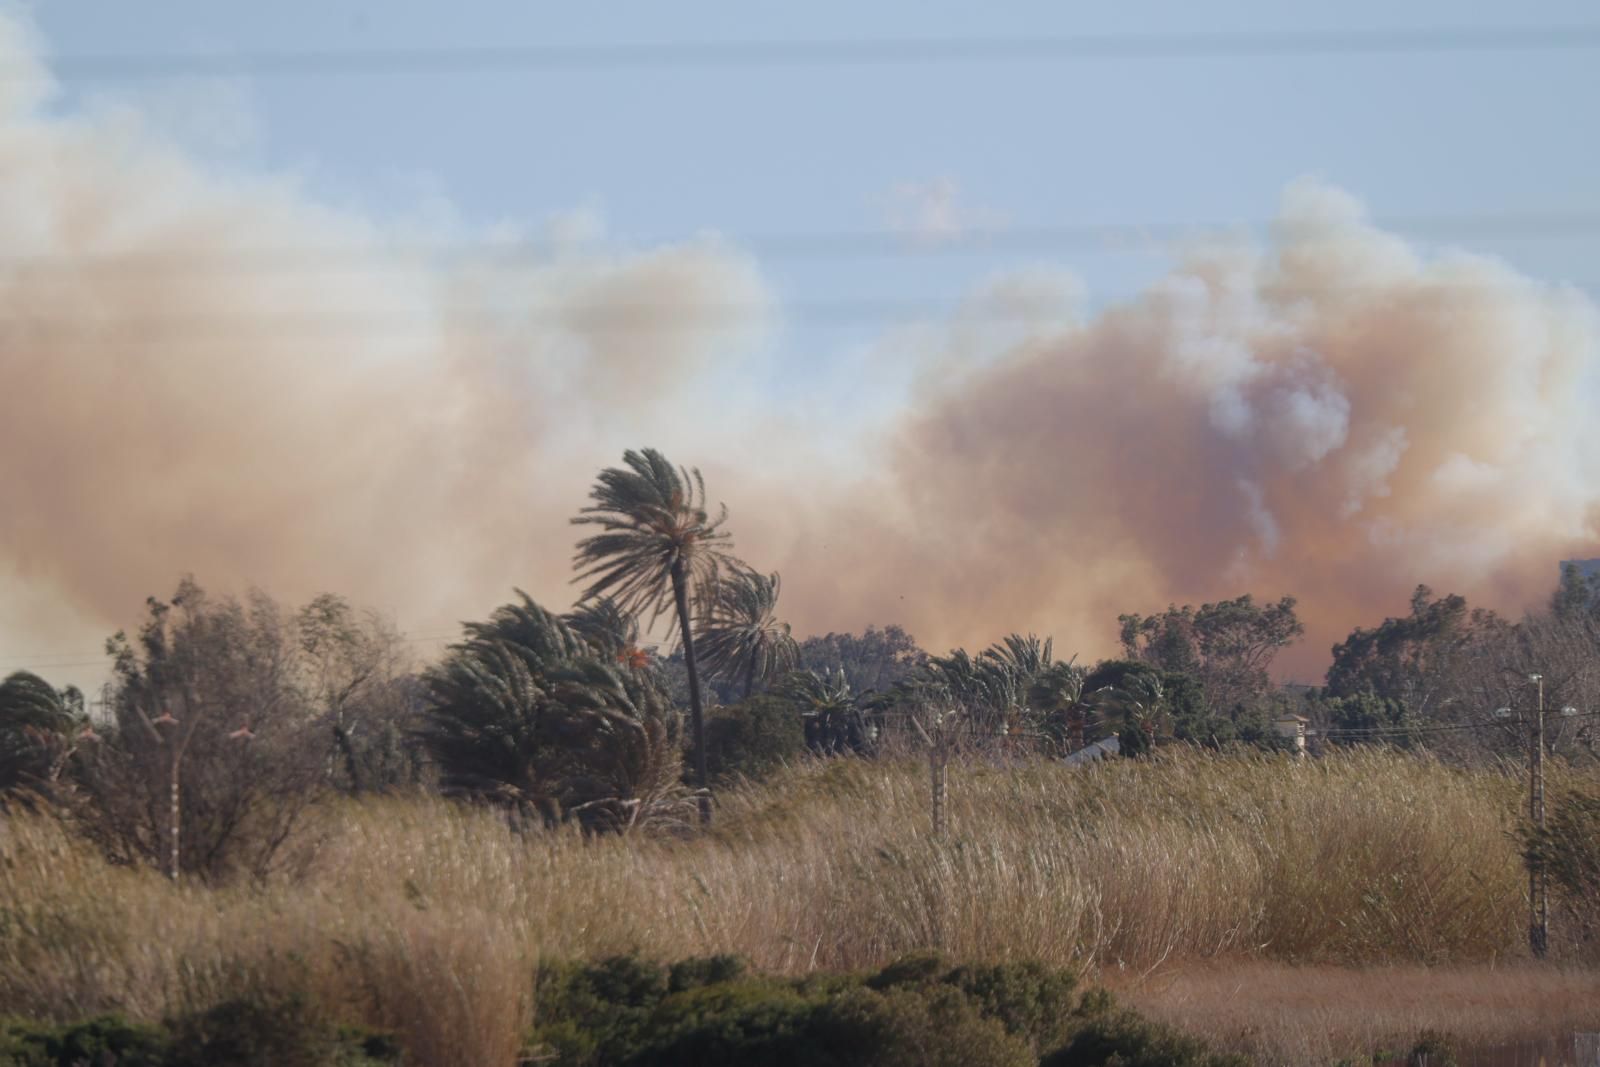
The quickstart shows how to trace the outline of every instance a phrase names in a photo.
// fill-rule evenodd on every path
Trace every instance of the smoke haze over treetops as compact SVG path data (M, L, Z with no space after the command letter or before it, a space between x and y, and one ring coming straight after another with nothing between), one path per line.
M1547 594L1562 556L1592 554L1600 492L1600 437L1590 416L1600 364L1600 318L1586 297L1461 252L1430 256L1368 225L1357 202L1327 185L1299 182L1286 192L1270 247L1223 240L1175 252L1175 267L1138 298L1081 318L1068 286L1038 285L1036 269L995 280L973 299L981 312L1026 290L1047 312L1016 316L1000 350L973 346L960 317L888 339L865 360L911 344L907 387L890 402L835 425L782 385L781 307L753 258L719 238L624 252L561 225L536 235L545 255L429 254L429 244L463 235L436 222L380 220L318 202L290 176L221 172L159 136L129 107L58 117L45 71L0 86L0 674L34 654L88 651L187 571L222 589L255 584L289 600L330 589L379 606L415 632L440 632L501 602L514 584L558 607L570 600L571 517L597 469L646 444L706 471L711 498L728 502L738 553L785 576L783 612L801 633L899 621L935 651L1032 628L1089 657L1112 649L1116 614L1251 592L1300 597L1309 635L1291 665L1311 677L1348 629L1400 611L1417 581L1513 612ZM2 22L6 66L30 62L26 34Z

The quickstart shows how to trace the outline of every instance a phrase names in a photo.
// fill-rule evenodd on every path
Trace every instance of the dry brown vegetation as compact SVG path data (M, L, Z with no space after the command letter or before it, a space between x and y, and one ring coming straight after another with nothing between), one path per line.
M1148 1015L1210 1039L1219 1048L1246 1053L1259 1062L1273 1064L1329 1064L1381 1050L1405 1052L1423 1030L1447 1034L1464 1049L1473 1049L1486 1058L1497 1053L1507 1062L1537 1062L1538 1052L1551 1053L1564 1046L1563 1037L1575 1030L1600 1030L1600 971L1525 965L1444 967L1386 966L1365 968L1301 967L1255 961L1217 964L1154 976L1121 990L1125 997Z
M910 950L937 946L953 959L1036 959L1094 970L1168 1018L1271 1028L1294 1011L1293 1001L1404 986L1429 989L1421 974L1488 990L1498 974L1516 988L1564 990L1552 1003L1594 1003L1595 977L1523 968L1524 879L1514 831L1521 785L1516 777L1373 751L1299 763L1284 758L1181 754L1075 770L1048 763L954 765L949 771L948 836L929 835L925 767L841 759L807 764L723 796L715 831L697 837L585 836L573 830L518 835L496 814L429 797L334 802L316 816L320 845L305 877L250 887L172 886L149 870L111 866L63 828L37 816L0 823L0 1003L24 1015L65 1019L112 1008L146 1019L253 988L305 990L349 1019L401 1031L416 1063L511 1062L527 1022L533 969L539 956L590 957L635 950L661 959L728 951L781 973L872 967ZM1247 962L1246 979L1287 998L1224 996L1226 979L1202 980L1192 967ZM1384 971L1382 981L1339 979L1330 965L1469 969ZM1463 1011L1461 998L1438 997L1442 1026ZM1272 976L1307 975L1298 985Z

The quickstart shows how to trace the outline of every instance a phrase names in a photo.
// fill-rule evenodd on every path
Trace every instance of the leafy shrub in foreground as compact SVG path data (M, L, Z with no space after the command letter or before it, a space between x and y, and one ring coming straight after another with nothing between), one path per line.
M268 999L239 999L223 1002L206 1011L185 1016L171 1024L172 1050L163 1067L326 1067L371 1067L400 1060L399 1048L389 1037L340 1028L314 1009L302 995Z
M72 1067L77 1064L114 1064L118 1067L163 1067L167 1062L169 1039L156 1027L129 1023L116 1015L107 1015L64 1026L31 1023L19 1020L0 1021L0 1067Z
M1110 996L1099 990L1078 997L1076 975L1031 962L951 967L936 953L906 956L871 975L828 975L783 979L746 975L738 961L725 957L682 961L669 969L632 957L616 957L593 964L554 964L541 967L533 1045L555 1067L713 1067L758 1064L780 1067L1018 1067L1046 1063L1059 1067L1234 1067L1244 1061L1212 1055L1202 1043L1113 1007Z
M1102 1067L1113 1064L1117 1067L1249 1067L1249 1061L1242 1056L1215 1054L1200 1040L1180 1033L1172 1028L1146 1020L1133 1011L1117 1010L1098 1015L1081 1026L1068 1044L1040 1060L1040 1067Z
M130 1023L113 1014L63 1026L15 1021L0 1022L0 1067L287 1067L374 1067L401 1062L400 1048L390 1037L337 1027L310 1009L303 998L291 997L275 1001L231 1000L160 1026Z

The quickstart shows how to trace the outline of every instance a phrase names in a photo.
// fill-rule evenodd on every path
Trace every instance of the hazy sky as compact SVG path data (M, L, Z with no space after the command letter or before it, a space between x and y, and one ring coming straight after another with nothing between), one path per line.
M1446 582L1510 609L1537 597L1552 554L1586 544L1600 514L1600 443L1566 402L1600 377L1592 306L1533 309L1526 279L1599 291L1600 150L1592 133L1600 48L884 63L106 78L75 75L87 57L163 57L528 46L1064 37L1161 32L1320 32L1574 26L1595 21L1592 2L1450 3L804 4L575 4L164 0L155 4L43 2L0 8L32 26L59 83L40 116L6 101L0 223L20 247L66 260L126 250L230 259L283 238L360 245L348 278L250 275L108 281L88 268L70 285L0 287L15 314L61 303L52 325L92 322L118 343L156 331L159 370L124 390L79 348L8 348L60 411L13 410L17 454L71 439L82 453L48 479L45 460L0 461L0 488L17 501L0 560L0 672L43 650L71 664L189 566L220 582L348 588L425 633L486 609L513 583L559 604L582 484L626 445L659 444L737 495L740 541L786 572L785 597L803 630L912 619L931 642L988 642L1006 627L1058 628L1058 646L1104 652L1116 610L1156 609L1172 598L1319 590L1328 602L1305 667L1353 622L1402 609L1414 580ZM504 278L555 299L563 336L528 340L515 366L446 335L419 357L383 328L401 321L420 347L467 292L494 291L473 263L410 263L390 246L411 236L464 247L511 236L572 243L590 257ZM1380 224L1423 217L1464 219L1406 248L1361 227L1291 256L1286 275L1313 281L1313 311L1278 302L1273 271L1223 260L1173 271L1172 227L1265 227L1284 210L1316 226L1353 220L1352 197ZM641 294L750 312L739 336L615 340L584 317ZM1111 522L1102 503L1150 439L1139 423L1166 402L1172 522L1195 535L1163 540L1134 500ZM141 315L248 311L268 325L228 338L251 362L200 361ZM309 348L284 335L282 304L343 314L351 297L378 311L377 326ZM963 233L1126 224L1105 241L997 252L949 249ZM770 238L889 231L907 234L898 255L769 254ZM970 337L955 309L994 283L1014 335ZM1465 279L1490 289L1472 321L1428 310ZM1394 298L1352 314L1327 288L1355 279ZM1116 416L1141 376L1179 382L1167 399ZM1530 473L1560 469L1515 520L1498 518ZM871 552L844 563L860 512L881 512ZM1590 224L1494 232L1494 219L1536 213ZM1060 490L1050 501L1007 476L1042 462ZM1384 367L1407 360L1417 394L1390 405ZM383 419L445 394L460 402L396 430ZM413 572L439 586L429 600L386 599ZM1093 593L1073 585L1054 551L1098 570ZM130 490L151 466L173 476L158 499ZM973 503L940 476L961 466L988 499ZM366 364L389 368L393 401L357 379ZM328 457L297 483L275 455ZM1505 261L1499 266L1427 258L1455 246ZM372 549L373 535L430 508L428 520ZM461 476L509 453L518 455L491 479ZM1453 378L1473 368L1479 391L1458 396ZM1025 554L1046 560L1058 576L1042 582ZM911 333L887 308L919 311ZM695 382L692 410L672 381Z
M528 224L574 209L596 209L615 237L648 241L711 229L733 235L873 229L890 222L971 225L1260 222L1270 217L1287 181L1314 174L1360 195L1377 218L1600 208L1600 159L1592 129L1595 51L1144 59L1017 61L818 67L298 76L201 82L77 85L80 90L153 98L175 132L221 163L294 170L318 196L368 212L421 215L447 204L467 225ZM324 0L245 5L186 0L134 5L60 0L30 6L51 48L61 55L556 44L1061 36L1150 31L1315 30L1583 24L1595 11L1586 0L1308 4L1260 0L1108 4L899 2L555 4ZM786 298L949 297L1013 257L953 256L907 261L821 260L764 264ZM1591 239L1475 241L1546 277L1590 280ZM1157 269L1155 255L1073 249L1060 257L1101 297L1124 292Z

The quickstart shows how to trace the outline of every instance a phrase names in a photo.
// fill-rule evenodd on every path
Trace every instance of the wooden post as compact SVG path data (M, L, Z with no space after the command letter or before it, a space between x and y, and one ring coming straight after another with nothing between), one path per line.
M1530 733L1530 798L1529 817L1537 833L1545 830L1544 775L1545 737L1542 675L1534 675L1529 679L1539 685L1536 710ZM1548 952L1548 888L1543 859L1536 853L1529 865L1530 908L1529 935L1530 950L1536 959L1544 959Z

